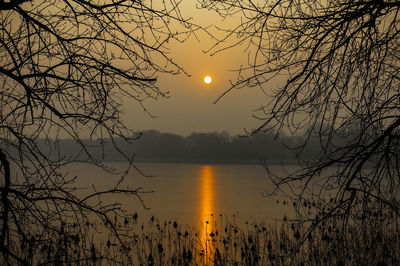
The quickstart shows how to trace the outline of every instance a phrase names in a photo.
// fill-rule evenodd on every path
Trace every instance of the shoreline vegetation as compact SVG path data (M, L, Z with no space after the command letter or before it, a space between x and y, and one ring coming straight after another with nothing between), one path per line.
M292 149L299 146L303 140L301 137L290 137L284 136L277 140L274 133L262 133L252 136L230 136L227 132L217 133L193 133L188 136L182 136L170 133L163 133L153 130L143 132L139 138L128 143L121 139L107 140L109 139L97 140L82 139L82 141L87 150L98 160L112 162L127 161L119 152L115 150L114 144L129 158L134 157L134 162L160 162L206 164L259 164L263 162L274 164L280 163L293 164L297 162L296 154ZM71 139L58 139L54 141L44 140L38 140L39 145L44 153L48 154L49 158L59 159L59 157L83 160L88 159L86 153L81 150L83 147ZM310 140L308 144L303 150L301 154L301 159L313 159L320 151L317 140Z
M79 226L75 224L64 224L65 230L49 241L33 245L28 241L21 241L20 246L13 247L29 265L98 265L397 265L400 261L400 230L397 222L382 221L382 217L378 215L376 220L362 226L348 224L344 235L337 220L331 219L315 226L313 231L308 231L309 227L286 219L273 225L253 222L240 226L224 217L216 216L205 222L206 230L201 233L186 225L182 225L177 221L160 221L153 216L145 222L136 213L130 218L120 219L115 217L115 225L124 232L118 239L114 234L104 235L100 241L98 234L108 225L89 221Z

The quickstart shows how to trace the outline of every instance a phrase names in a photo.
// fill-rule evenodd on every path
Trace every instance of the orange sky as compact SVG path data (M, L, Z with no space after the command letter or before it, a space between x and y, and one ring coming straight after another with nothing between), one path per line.
M125 104L125 118L129 129L139 130L155 129L161 131L187 135L193 132L204 132L227 131L232 134L244 134L244 128L251 129L261 123L252 117L252 111L262 104L265 97L259 88L250 88L233 91L216 104L212 104L223 92L229 88L230 81L235 79L236 73L229 71L247 63L247 56L244 52L245 47L238 47L212 56L202 51L209 49L214 42L207 34L199 32L197 34L199 41L193 37L184 43L169 41L170 56L192 76L190 77L183 75L159 75L158 84L162 90L170 92L170 98L144 102L147 108L156 118L152 118L144 112L142 108L135 102ZM182 9L183 16L192 17L194 22L201 25L212 26L208 29L217 35L215 24L226 27L236 19L230 19L222 21L220 17L212 11L195 9L195 1L186 1ZM204 75L210 75L214 81L208 85L203 83Z

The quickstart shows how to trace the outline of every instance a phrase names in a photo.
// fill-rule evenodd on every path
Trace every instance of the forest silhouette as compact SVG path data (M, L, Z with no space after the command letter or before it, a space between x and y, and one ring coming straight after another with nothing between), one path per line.
M266 162L269 163L278 163L283 162L287 164L296 161L297 154L291 150L303 141L302 137L284 136L277 139L273 133L262 133L252 136L231 136L226 132L198 133L193 133L188 136L182 136L171 133L163 133L155 130L143 131L139 138L127 144L125 140L121 139L109 139L95 140L83 139L82 142L91 155L97 160L112 161L124 161L125 159L115 148L115 144L125 155L134 156L135 162L171 162L194 163L235 163L258 164ZM54 145L49 145L48 141L43 140L39 141L40 145L46 152L51 159L58 159L57 156L74 158L78 160L87 160L87 153L82 152L82 146L78 144L72 139L57 139ZM315 139L309 143L299 156L303 159L311 159L321 151Z

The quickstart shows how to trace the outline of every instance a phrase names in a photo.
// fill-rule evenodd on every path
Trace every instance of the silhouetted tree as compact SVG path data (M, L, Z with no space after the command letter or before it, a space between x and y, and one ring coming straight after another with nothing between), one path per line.
M296 204L300 214L307 214L311 202L319 211L311 213L315 225L330 217L341 217L344 225L349 219L353 222L365 222L366 218L387 220L388 216L398 217L400 204L399 198L400 178L399 155L400 97L400 1L382 0L352 1L327 1L291 0L253 1L228 0L224 1L203 1L203 7L214 9L222 16L242 14L239 24L227 29L227 36L209 50L215 54L232 46L245 45L250 64L240 69L237 82L228 90L250 86L258 86L266 93L266 104L260 108L258 118L264 121L254 132L274 129L278 132L292 133L305 136L305 141L295 149L300 153L307 147L308 140L316 136L322 149L313 161L301 162L301 169L289 176L272 176L278 189L285 185L291 186L290 195L303 204ZM328 193L333 197L328 200Z
M1 174L0 189L1 193L0 264L64 263L88 259L96 260L96 246L73 253L66 243L75 243L78 248L84 235L84 225L89 223L89 219L95 216L109 229L120 242L122 250L126 252L126 247L122 241L114 217L127 217L117 203L101 203L102 194L119 193L139 196L140 190L122 188L119 182L108 190L91 192L79 198L74 185L75 178L66 177L60 167L75 161L81 161L99 166L110 172L117 171L105 166L98 157L92 156L93 149L85 145L82 136L97 142L101 149L105 139L113 144L116 150L131 163L132 158L123 152L113 141L116 137L129 141L126 136L135 136L120 120L122 102L129 99L134 100L146 110L143 101L148 98L156 99L167 95L157 88L155 74L159 72L174 73L183 71L166 55L165 44L171 39L182 41L194 31L196 27L182 18L176 1L150 1L106 0L102 1L66 0L37 1L17 0L13 1L0 1L0 152ZM81 147L77 157L62 157L52 139L62 136L72 138ZM44 138L49 148L42 150L37 143L38 138ZM67 231L68 225L73 225L74 234ZM37 255L44 250L49 256Z

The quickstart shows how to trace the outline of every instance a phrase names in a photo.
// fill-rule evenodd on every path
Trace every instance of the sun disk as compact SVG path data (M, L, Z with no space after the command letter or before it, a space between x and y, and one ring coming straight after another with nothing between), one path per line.
M206 76L204 77L204 81L206 84L210 84L212 82L212 78L210 76Z

